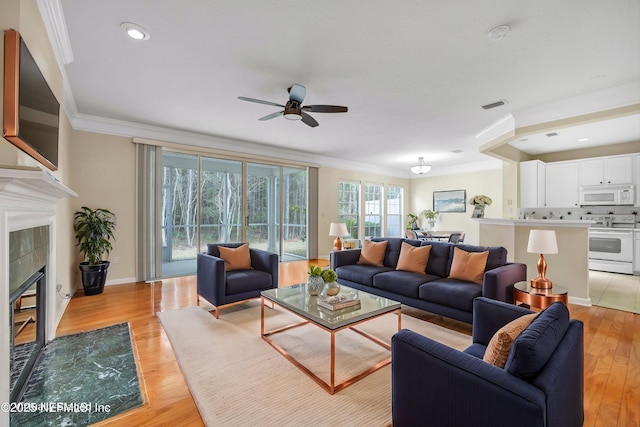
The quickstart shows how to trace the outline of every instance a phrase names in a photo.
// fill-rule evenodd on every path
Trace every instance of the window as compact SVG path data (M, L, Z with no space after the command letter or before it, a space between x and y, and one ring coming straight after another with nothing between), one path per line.
M339 182L339 202L338 211L339 222L344 222L347 226L351 238L357 239L359 235L358 230L359 226L360 202L360 187L359 183L353 182Z
M402 187L394 186L388 186L387 191L386 204L387 202L386 219L386 235L391 236L402 237L402 219L403 191Z
M378 237L382 237L382 218L383 198L382 200L383 186L376 184L365 184L364 204L365 224L365 236Z

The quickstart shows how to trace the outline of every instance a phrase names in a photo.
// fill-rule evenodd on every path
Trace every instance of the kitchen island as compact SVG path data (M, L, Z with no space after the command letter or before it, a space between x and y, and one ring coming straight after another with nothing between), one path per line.
M582 220L503 219L496 219L485 218L476 220L479 224L479 244L485 246L504 246L508 252L508 261L524 263L527 265L527 281L537 276L537 263L540 254L527 253L527 248L530 229L536 229L555 230L558 248L558 254L544 254L547 262L547 277L556 285L567 288L570 303L591 306L588 282L589 275L588 244L588 229L592 221Z

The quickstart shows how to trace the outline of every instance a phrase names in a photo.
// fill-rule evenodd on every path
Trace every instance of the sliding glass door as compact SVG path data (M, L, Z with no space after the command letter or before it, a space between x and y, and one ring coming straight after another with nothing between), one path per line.
M161 187L158 204L156 210L150 209L147 215L151 218L157 210L160 225L158 232L150 231L149 235L158 236L153 250L156 254L146 258L161 260L161 277L168 277L195 274L197 254L206 250L207 243L248 241L250 246L278 253L283 261L297 259L307 259L307 200L308 188L307 169L208 157L162 150L162 163L156 184ZM147 273L153 278L157 277L157 273ZM150 197L148 205L155 206ZM148 266L147 271L155 270Z

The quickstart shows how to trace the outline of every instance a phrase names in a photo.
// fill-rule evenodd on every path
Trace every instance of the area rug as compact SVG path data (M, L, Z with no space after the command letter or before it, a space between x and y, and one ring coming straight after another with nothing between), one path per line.
M260 307L257 301L223 310L218 321L202 307L196 307L157 313L173 347L179 364L204 422L209 426L240 426L249 425L272 426L386 426L391 424L391 365L387 366L333 395L328 393L263 340L260 335ZM323 379L328 380L330 361L329 354L330 334L313 325L306 325L271 336L273 340ZM336 334L336 382L350 377L389 356L390 352L348 329ZM416 331L458 349L466 348L471 342L472 337L403 315L402 327ZM361 324L357 327L389 343L391 337L397 330L397 317L392 313ZM265 310L265 324L267 329L273 329L299 321L297 317L277 307Z
M143 401L128 323L122 323L99 329L56 338L46 345L25 388L25 392L18 406L26 409L11 414L11 425L20 426L84 426L98 422L141 405Z

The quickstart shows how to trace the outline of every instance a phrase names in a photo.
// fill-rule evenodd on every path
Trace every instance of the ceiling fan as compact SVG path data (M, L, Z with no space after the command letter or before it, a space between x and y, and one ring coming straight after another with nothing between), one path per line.
M315 127L320 124L306 112L327 113L336 113L347 112L348 108L343 106L323 105L309 105L301 106L306 94L306 88L300 84L295 84L288 88L289 95L289 99L285 105L275 103L258 99L239 96L238 99L246 101L275 106L284 108L283 110L261 117L259 120L263 121L271 119L282 115L289 120L299 120L311 127Z

